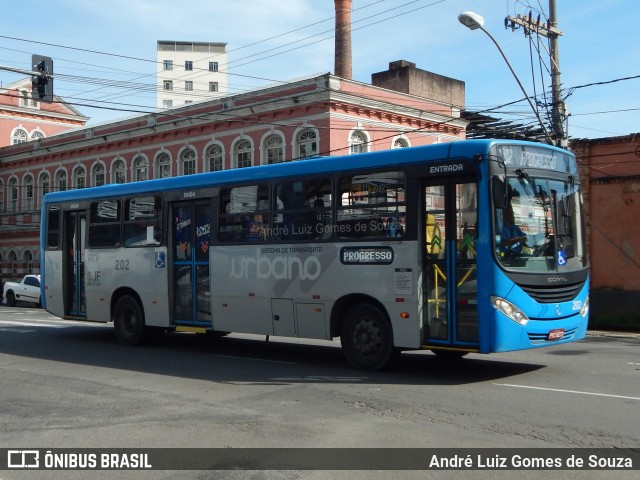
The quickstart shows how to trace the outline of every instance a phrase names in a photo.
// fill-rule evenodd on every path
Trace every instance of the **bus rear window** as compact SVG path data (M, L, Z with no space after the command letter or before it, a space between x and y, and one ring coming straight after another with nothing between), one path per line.
M335 231L341 238L377 238L384 237L402 239L405 234L405 223L406 213L405 194L406 190L404 173L399 171L388 171L343 177L340 182L340 194Z
M90 209L89 242L89 247L116 247L121 244L120 234L121 208L119 200L101 200L103 201L92 202Z
M47 216L47 233L46 248L49 250L58 250L60 243L60 206L51 206L48 211Z

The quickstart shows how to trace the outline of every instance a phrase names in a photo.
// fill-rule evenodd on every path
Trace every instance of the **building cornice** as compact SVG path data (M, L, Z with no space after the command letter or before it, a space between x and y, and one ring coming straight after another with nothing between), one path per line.
M378 100L361 93L346 92L340 89L345 80L326 74L289 83L270 87L229 97L224 97L161 112L136 117L50 136L39 140L1 148L2 163L18 162L35 157L41 151L45 155L74 153L80 150L93 150L99 155L101 150L112 149L132 149L151 138L157 138L159 142L178 138L186 132L189 137L215 133L217 126L222 134L234 124L250 128L292 122L287 126L295 126L298 117L306 115L314 108L323 108L330 112L364 117L373 122L396 124L409 130L424 130L431 129L436 133L461 134L468 123L462 119L407 106ZM392 98L401 97L425 103L425 99L347 80L351 84L357 84L361 90L383 92Z

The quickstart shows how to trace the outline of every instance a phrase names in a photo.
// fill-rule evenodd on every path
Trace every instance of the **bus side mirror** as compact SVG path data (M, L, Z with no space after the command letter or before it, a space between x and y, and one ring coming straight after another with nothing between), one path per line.
M494 207L498 209L505 208L507 207L507 200L505 187L505 183L501 180L495 177L493 178L492 185L492 195L493 199Z

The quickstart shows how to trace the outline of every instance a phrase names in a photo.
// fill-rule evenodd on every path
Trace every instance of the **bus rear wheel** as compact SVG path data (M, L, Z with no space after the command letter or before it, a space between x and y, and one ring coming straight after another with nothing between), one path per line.
M132 346L140 344L144 338L145 328L144 316L137 300L127 294L117 301L114 310L114 326L116 337L123 345Z
M361 304L352 307L345 316L341 328L341 342L343 353L350 364L357 368L374 371L383 369L389 366L395 359L400 350L394 348L392 328L384 313L378 308L369 304Z

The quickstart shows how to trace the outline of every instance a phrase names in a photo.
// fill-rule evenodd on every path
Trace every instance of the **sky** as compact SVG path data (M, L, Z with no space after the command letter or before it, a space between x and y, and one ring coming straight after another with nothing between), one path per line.
M14 0L0 0L0 66L31 70L31 54L50 56L54 63L54 92L90 119L88 126L156 111L155 81L157 40L221 42L227 44L228 64L219 67L228 73L229 95L334 71L334 0L191 0L184 2L161 0L30 0L28 9ZM550 0L352 0L352 24L353 80L370 83L372 73L388 70L389 62L405 60L415 63L418 68L466 82L466 109L524 125L536 121L533 112L495 44L480 30L471 31L457 21L459 12L472 11L485 17L484 27L496 39L528 94L544 102L550 86L548 42L543 38L526 37L521 30L504 29L504 17L530 14L547 18ZM640 13L640 0L556 0L558 28L564 33L559 40L560 67L563 97L568 105L568 135L573 138L601 138L640 133L640 31L636 26ZM21 74L0 70L0 85L5 86L22 78Z

